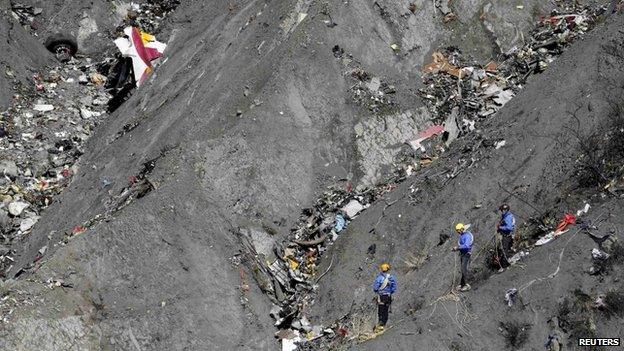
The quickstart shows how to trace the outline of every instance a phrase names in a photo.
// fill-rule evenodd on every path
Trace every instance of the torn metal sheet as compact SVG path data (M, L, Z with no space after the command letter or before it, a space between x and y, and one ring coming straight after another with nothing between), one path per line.
M475 129L475 121L467 119L463 118L465 119L462 119L463 127L468 129L470 131L474 131Z
M349 218L353 218L360 212L366 208L357 200L351 200L349 203L342 208L343 213Z
M275 260L268 268L270 272L271 272L273 276L280 284L285 290L289 292L293 292L289 285L290 280L287 273L286 269L282 265L280 260Z
M459 128L457 122L457 117L459 113L459 108L455 107L444 123L444 131L446 139L445 143L448 147L459 135Z
M523 258L529 255L529 252L527 251L520 251L512 256L509 260L510 265L514 265L515 264Z
M421 143L426 140L435 135L443 134L444 129L444 125L433 125L418 134L418 138L414 140L408 141L408 143L415 151L419 150L423 152L425 151Z
M447 57L443 53L439 52L435 52L432 54L433 62L429 64L424 66L423 71L425 73L434 73L443 72L459 78L463 77L461 69L450 63Z
M511 100L515 94L514 94L512 90L503 90L493 99L497 104L503 106Z
M516 288L508 289L505 295L505 301L506 301L508 306L510 307L514 304L518 291Z
M124 32L127 37L117 38L114 42L124 57L130 57L132 61L135 80L137 87L141 85L145 81L147 77L153 70L152 61L162 56L167 45L157 41L153 35L141 31L135 27L125 27Z
M605 260L609 258L610 256L610 255L596 248L595 248L593 249L592 250L592 258L595 260Z

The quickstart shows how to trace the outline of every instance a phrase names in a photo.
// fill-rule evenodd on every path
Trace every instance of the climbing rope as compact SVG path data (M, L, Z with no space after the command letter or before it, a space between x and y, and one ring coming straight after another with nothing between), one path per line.
M559 273L562 260L565 251L568 245L581 230L584 230L584 228L578 228L573 234L572 233L559 254L558 265L554 272L544 277L540 278L536 278L530 281L519 289L518 288L518 293L522 292L531 286L535 283L548 279L552 279ZM604 212L601 212L595 219L597 220L603 216ZM603 220L597 222L598 225L603 222Z

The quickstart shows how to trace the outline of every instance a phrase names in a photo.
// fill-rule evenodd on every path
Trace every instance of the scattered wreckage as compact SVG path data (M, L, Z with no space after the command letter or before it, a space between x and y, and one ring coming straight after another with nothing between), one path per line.
M275 326L281 329L275 334L282 342L283 350L294 350L293 344L315 340L321 336L334 334L334 329L321 326L310 325L305 313L306 307L313 303L314 293L320 280L333 264L332 259L325 272L318 272L319 259L332 243L337 240L349 222L358 216L372 204L394 188L393 184L389 183L375 188L355 191L348 182L345 189L333 188L325 192L312 207L303 210L298 222L291 231L290 240L283 243L273 243L268 234L259 234L263 229L241 228L238 233L244 248L237 262L243 262L248 266L260 288L267 294L274 304L271 314L275 320Z
M431 61L423 67L423 82L425 87L419 90L420 95L426 103L432 114L440 122L444 122L445 132L451 124L460 128L463 133L474 130L476 121L491 116L511 100L524 85L530 75L543 72L554 59L563 52L568 45L596 25L598 17L604 13L605 9L601 7L581 7L567 8L567 14L554 10L550 16L542 18L531 32L526 44L520 48L515 48L507 53L501 54L500 60L495 60L482 64L475 62L463 55L459 49L450 47L434 52Z
M133 89L140 86L154 70L154 66L163 55L166 45L157 41L153 35L142 31L136 27L127 27L123 30L125 35L114 40L114 42L119 51L115 58L102 65L102 69L106 71L108 80L106 87L112 98L108 106L108 112L114 112L122 103L128 99Z
M564 14L555 12L540 21L525 46L503 55L499 61L491 61L482 65L465 58L457 48L447 48L433 53L432 62L423 67L424 88L420 89L420 93L433 117L434 123L407 143L413 152L388 181L373 188L361 191L330 189L309 209L304 209L298 223L291 231L290 239L283 243L272 242L267 249L253 229L241 228L238 233L244 248L236 262L247 264L260 287L274 303L271 313L279 330L275 336L282 341L282 350L291 350L324 336L336 337L342 334L338 324L331 327L312 326L305 315L306 307L313 303L316 286L323 275L316 271L321 256L340 235L346 224L373 203L413 173L418 165L425 166L437 157L426 153L427 149L442 153L445 149L437 143L441 137L445 147L463 133L474 131L479 120L493 115L512 99L523 86L530 75L540 73L575 39L593 27L604 8L577 7ZM350 72L359 81L350 89L354 100L375 113L394 106L388 94L394 94L394 87L370 75L358 66ZM589 209L587 204L576 216L566 215L549 237L545 236L539 245L552 240ZM336 58L349 63L353 60L341 47L335 45L332 50ZM510 289L506 295L507 305L512 306L518 294L518 289ZM513 265L528 256L529 251L520 251L509 260ZM505 146L506 140L493 140L489 146L499 149ZM449 179L461 171L459 166L450 174Z
M69 62L72 57L76 54L78 50L78 46L75 38L69 34L61 33L57 33L50 36L45 41L44 45L49 51L53 53L58 60L63 63Z
M79 48L74 36L60 32L48 37L43 45L63 64L45 73L35 74L32 78L32 87L21 84L11 69L7 67L4 74L15 83L16 88L13 100L8 109L0 114L0 208L0 278L5 277L11 269L15 254L11 247L13 242L30 233L39 219L41 214L79 171L76 161L83 153L83 146L98 124L127 99L131 90L143 83L153 71L158 58L162 57L166 45L157 41L155 37L132 26L124 28L125 37L115 39L119 54L114 58L95 63L89 58L77 54ZM157 21L175 8L180 1L161 1L137 5L128 9L127 19L134 23L146 24L152 29L157 28ZM31 23L43 10L31 6L12 4L13 15L23 26ZM140 174L130 181L126 191L132 196L146 186ZM73 236L84 232L89 225L82 224L68 231L68 235ZM40 251L31 266L37 264L47 250L47 245ZM102 179L102 189L111 184Z
M84 144L100 121L106 117L105 109L110 98L103 86L106 78L98 73L96 65L87 60L81 61L72 58L69 62L46 73L33 75L31 86L21 86L8 109L1 113L0 128L2 135L0 142L0 153L2 157L0 164L0 195L3 203L0 207L0 225L2 229L0 236L0 276L5 276L12 265L13 255L10 249L12 242L30 233L40 217L42 211L52 203L54 196L61 192L71 181L72 177L80 171L75 162L82 155Z

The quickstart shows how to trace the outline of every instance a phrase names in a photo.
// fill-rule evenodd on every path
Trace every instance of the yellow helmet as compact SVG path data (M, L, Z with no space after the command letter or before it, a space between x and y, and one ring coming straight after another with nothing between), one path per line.
M462 223L457 223L455 227L456 232L457 231L460 231L464 229L465 229L465 225Z
M383 263L379 266L381 271L384 272L389 271L391 267L389 263Z

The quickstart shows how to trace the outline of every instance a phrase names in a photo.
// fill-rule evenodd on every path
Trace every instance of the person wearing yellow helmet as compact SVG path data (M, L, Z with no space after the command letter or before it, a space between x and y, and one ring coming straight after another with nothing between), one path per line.
M461 292L471 290L471 286L467 283L469 270L469 266L473 241L473 234L467 230L467 226L462 223L458 223L455 225L455 229L459 236L458 246L453 247L452 251L459 251L460 253L461 280L460 285L458 288Z
M375 332L379 332L383 331L388 319L390 308L392 301L392 295L396 290L397 286L396 279L393 275L389 273L391 267L389 263L385 262L379 265L380 271L376 277L373 286L373 291L377 294L378 316L378 323L374 329Z

